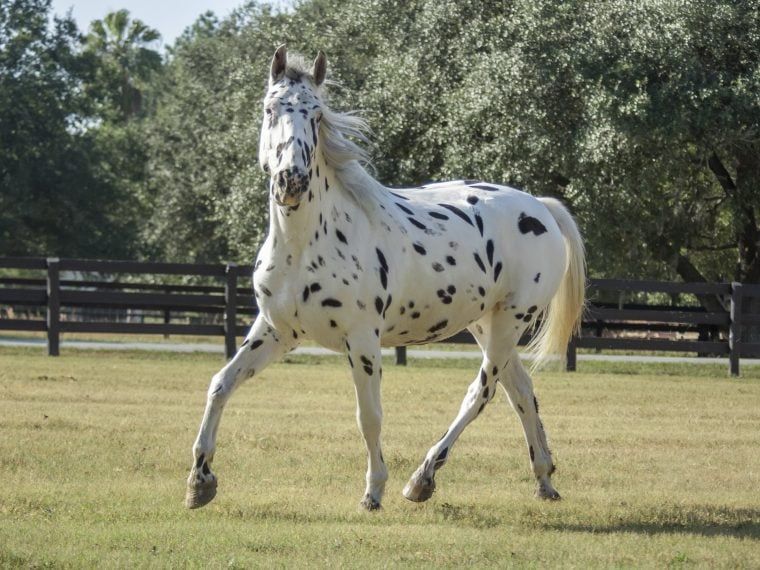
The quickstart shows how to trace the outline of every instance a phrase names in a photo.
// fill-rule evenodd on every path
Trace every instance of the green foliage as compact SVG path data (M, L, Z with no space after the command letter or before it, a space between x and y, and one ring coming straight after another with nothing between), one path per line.
M580 221L587 242L592 276L760 280L760 7L756 3L662 0L589 2L455 0L304 0L285 13L251 0L223 20L206 13L169 48L165 65L151 46L158 34L122 9L94 22L84 44L68 19L47 30L47 1L16 0L2 7L2 28L27 30L2 49L3 65L16 68L0 85L3 146L0 228L4 252L109 252L175 260L251 259L267 228L266 179L257 166L260 105L272 52L281 42L311 58L321 48L328 56L333 106L363 111L374 130L374 162L378 178L389 185L416 185L430 180L467 177L511 184L537 195L553 195L567 202ZM104 223L78 226L52 222L51 211L103 219ZM17 44L32 36L47 38L14 64ZM65 232L77 226L90 229L91 243L61 247L77 237ZM30 211L48 196L60 197L51 210ZM76 185L54 186L63 172L76 173ZM36 193L26 191L28 177L39 177ZM25 238L31 226L42 230L36 240ZM6 102L25 101L23 113ZM29 125L44 125L41 134Z
M133 255L136 232L132 220L128 216L130 199L108 183L103 170L113 163L107 149L103 148L91 126L92 101L85 96L79 86L93 74L92 62L81 54L76 26L71 18L55 19L51 28L48 21L50 0L13 0L0 4L0 255L78 255L127 257Z
M272 41L284 18L256 5L250 5L221 23L211 14L204 16L182 36L172 50L172 56L160 83L161 99L147 129L146 140L151 156L148 166L147 191L151 201L152 215L143 230L152 255L174 260L205 261L224 259L251 260L266 229L266 181L258 166L257 153L261 108L260 101L265 87L269 60L274 49Z
M89 86L92 96L107 108L100 111L101 115L122 122L145 113L143 92L150 83L154 75L161 70L162 62L161 55L149 46L160 39L160 34L138 19L130 19L128 10L120 10L108 14L101 20L96 20L91 23L85 46L86 52L94 56L97 63L97 75Z
M752 4L719 3L644 2L633 6L627 2L596 3L510 2L423 2L410 29L406 21L396 36L404 37L373 62L359 98L378 127L379 170L386 181L411 184L431 178L469 177L510 183L536 194L555 195L569 203L579 218L588 242L593 275L670 277L757 280L756 215L760 194L757 190L760 61L758 8ZM709 160L719 156L737 189L733 191L722 187ZM361 6L355 15L370 29L375 15Z

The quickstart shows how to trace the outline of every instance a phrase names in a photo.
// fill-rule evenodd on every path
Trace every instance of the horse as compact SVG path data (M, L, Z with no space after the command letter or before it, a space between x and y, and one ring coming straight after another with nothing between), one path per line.
M359 507L371 511L380 508L388 473L381 449L381 348L437 342L466 328L475 338L483 354L482 363L446 433L431 448L402 491L405 498L419 503L430 498L436 487L435 476L451 457L452 448L465 427L481 413L501 384L522 423L538 498L553 500L561 498L551 482L554 465L529 374L515 349L526 327L537 327L528 348L539 365L555 354L564 355L569 338L577 328L584 303L585 273L584 248L579 229L566 208L556 199L538 198L509 187L475 180L441 182L408 189L388 189L368 173L367 123L355 113L334 111L326 103L326 57L320 50L310 69L299 55L289 58L284 44L273 55L264 106L259 153L260 166L269 176L269 231L254 264L253 281L259 312L238 352L211 380L187 484L186 507L197 508L209 503L216 495L217 479L211 468L222 410L235 389L308 338L345 355L352 372L357 404L357 421L367 449L366 488Z

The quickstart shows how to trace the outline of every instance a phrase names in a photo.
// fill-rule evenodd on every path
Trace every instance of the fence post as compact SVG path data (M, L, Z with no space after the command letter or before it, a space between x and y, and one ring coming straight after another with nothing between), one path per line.
M568 343L566 355L566 371L570 372L572 371L576 371L577 357L577 335L573 334L569 340Z
M741 318L742 314L743 294L742 284L735 282L731 284L732 289L730 307L729 349L729 371L732 376L739 376L739 361L740 355L742 327Z
M396 360L396 364L398 365L407 366L407 349L405 346L395 347Z
M226 267L225 298L225 314L224 318L225 350L226 358L229 359L236 353L236 316L237 294L237 264L233 263L228 263Z
M60 336L60 263L59 258L47 258L47 279L46 283L47 295L47 312L46 316L47 330L47 344L49 356L59 356Z
M170 309L164 309L163 321L165 325L169 325L171 321L171 313ZM164 333L163 337L167 339L171 336L167 333Z

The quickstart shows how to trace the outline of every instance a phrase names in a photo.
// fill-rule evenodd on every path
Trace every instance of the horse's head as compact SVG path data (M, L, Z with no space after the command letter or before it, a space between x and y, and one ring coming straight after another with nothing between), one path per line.
M322 116L322 104L319 96L320 88L325 79L326 58L323 52L319 52L310 71L304 71L297 66L288 66L286 49L283 44L276 51L272 60L268 91L264 100L264 115L260 141L259 159L262 169L270 175L272 196L278 204L292 207L298 205L303 195L308 189L318 140L319 126Z

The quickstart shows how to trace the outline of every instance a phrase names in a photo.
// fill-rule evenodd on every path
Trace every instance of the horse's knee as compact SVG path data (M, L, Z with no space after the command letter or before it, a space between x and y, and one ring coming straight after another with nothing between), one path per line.
M224 369L213 376L207 394L209 401L213 403L219 402L224 403L234 390L237 385L241 380L250 376L244 375L242 369Z
M369 442L379 437L381 432L383 417L382 409L378 406L370 405L363 405L359 403L356 414L357 422L364 436Z

